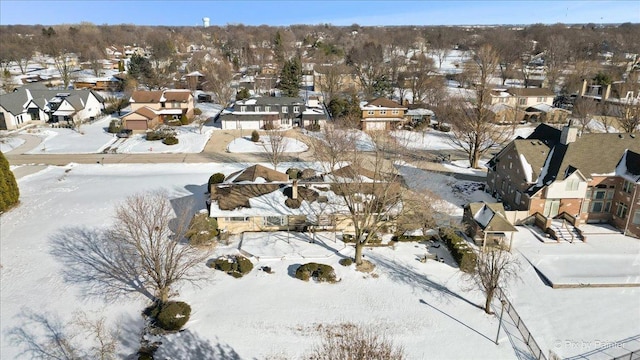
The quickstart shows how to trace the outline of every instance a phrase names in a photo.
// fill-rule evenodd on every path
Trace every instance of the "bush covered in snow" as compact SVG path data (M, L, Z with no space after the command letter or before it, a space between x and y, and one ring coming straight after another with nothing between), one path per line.
M194 246L206 245L213 244L215 237L219 234L218 225L216 219L209 217L207 213L198 213L192 219L188 230L185 236L189 239L189 243Z
M460 269L465 272L470 273L475 272L476 260L476 255L464 239L459 236L453 228L440 228L440 237L444 240L454 259L458 264Z
M222 256L213 261L208 263L208 266L214 268L218 270L223 271L232 276L238 278L243 276L249 273L253 269L253 265L251 261L247 258L240 255L233 255L231 256Z
M311 278L319 282L327 282L332 283L336 282L336 275L334 269L330 265L315 263L308 263L298 267L295 274L295 277L301 280L307 281Z
M188 322L192 308L187 303L179 301L171 301L164 303L158 302L144 310L144 314L150 318L153 325L167 331L178 331Z

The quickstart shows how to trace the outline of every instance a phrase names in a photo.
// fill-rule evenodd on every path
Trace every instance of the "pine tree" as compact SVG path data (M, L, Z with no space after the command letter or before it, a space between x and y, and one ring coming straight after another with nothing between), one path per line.
M16 181L14 175L10 169L9 164L7 160L2 152L0 152L0 213L5 211L17 203L19 199L19 189Z
M302 74L302 67L299 59L295 58L285 62L280 76L280 82L279 87L282 91L284 96L294 97L298 97L299 90Z

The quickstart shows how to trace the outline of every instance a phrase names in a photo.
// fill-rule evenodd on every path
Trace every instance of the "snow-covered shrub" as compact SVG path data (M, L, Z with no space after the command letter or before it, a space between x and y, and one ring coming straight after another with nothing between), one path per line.
M460 269L465 272L470 273L475 272L476 262L476 254L469 246L465 240L455 233L454 229L448 228L440 228L440 236L445 242L454 259L458 264Z
M209 217L207 213L198 213L192 219L188 230L186 236L189 240L189 242L192 246L209 245L213 243L215 238L219 233L218 226L216 219Z
M307 281L311 278L319 282L327 282L332 283L336 282L336 275L334 269L330 265L315 263L306 263L308 264L301 265L296 269L295 277L303 281Z
M173 136L169 136L165 138L161 141L166 145L173 145L178 144L179 141L178 138L177 138Z
M187 303L179 301L168 301L170 302L162 303L158 302L145 310L144 314L151 318L152 324L166 331L178 331L188 322L192 308Z
M251 261L247 258L243 256L239 255L235 255L231 256L222 256L213 261L208 263L208 266L224 272L234 277L238 278L243 276L249 273L253 269L253 265Z
M351 258L344 258L340 260L339 259L339 264L343 266L349 266L353 264L353 259Z

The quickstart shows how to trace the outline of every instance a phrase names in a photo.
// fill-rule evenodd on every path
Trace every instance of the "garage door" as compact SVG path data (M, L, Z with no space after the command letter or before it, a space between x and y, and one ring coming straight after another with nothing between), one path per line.
M386 130L387 122L381 121L368 121L364 122L364 130L369 131L382 130Z
M147 130L147 121L145 120L126 120L125 122L125 126L123 126L127 129L134 130Z

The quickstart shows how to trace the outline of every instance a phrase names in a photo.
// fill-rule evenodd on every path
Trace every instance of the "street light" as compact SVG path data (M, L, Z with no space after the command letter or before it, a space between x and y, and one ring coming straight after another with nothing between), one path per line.
M502 320L503 316L504 308L506 304L506 300L502 299L501 302L501 311L499 319L499 324L496 337L495 344L498 345L498 342L500 331L502 324Z

